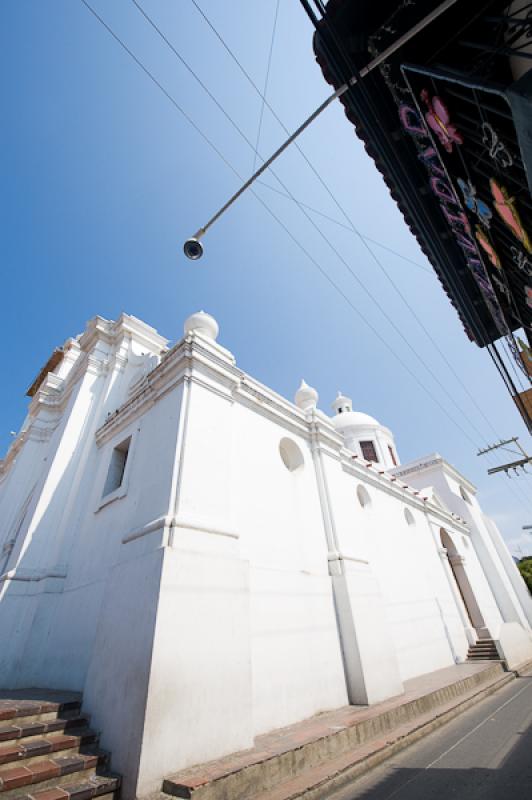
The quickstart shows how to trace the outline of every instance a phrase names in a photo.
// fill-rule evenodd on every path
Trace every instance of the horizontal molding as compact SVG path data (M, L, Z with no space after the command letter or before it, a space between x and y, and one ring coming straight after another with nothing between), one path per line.
M39 569L35 569L16 567L0 576L0 582L14 581L31 582L37 582L51 578L64 580L67 576L67 569L63 566L58 566Z
M188 517L181 515L175 516L168 515L161 516L126 534L121 540L124 545L144 537L158 530L168 529L170 533L170 544L172 537L172 532L176 529L186 529L239 540L240 536L236 531L222 528L215 525L206 520Z
M358 563L369 566L370 562L366 559L359 558L352 556L347 555L341 552L329 552L327 557L329 562L336 561L347 561L355 563Z

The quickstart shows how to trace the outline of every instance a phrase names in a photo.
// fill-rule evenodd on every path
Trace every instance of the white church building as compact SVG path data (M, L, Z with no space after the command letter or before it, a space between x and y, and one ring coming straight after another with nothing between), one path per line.
M233 355L218 342L218 324L201 311L186 320L183 338L173 346L152 327L125 313L116 322L94 317L83 333L56 350L32 385L28 416L0 466L0 687L44 687L78 691L113 758L113 767L123 775L125 800L160 790L162 778L183 768L251 747L257 735L348 704L372 704L402 693L405 680L473 658L487 641L510 670L532 659L532 600L493 521L481 511L474 486L438 453L402 465L392 432L369 415L353 410L349 397L337 396L332 417L318 409L318 393L303 382L291 403L238 368Z

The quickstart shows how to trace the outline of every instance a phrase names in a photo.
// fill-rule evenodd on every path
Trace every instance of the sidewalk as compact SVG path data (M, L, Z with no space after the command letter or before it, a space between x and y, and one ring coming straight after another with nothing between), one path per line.
M164 781L163 792L177 797L198 800L294 800L303 796L307 800L320 800L325 792L342 785L441 725L515 678L514 672L506 672L500 662L469 662L440 670L405 682L405 693L370 707L348 706L320 714L296 724L256 737L254 748L184 770Z

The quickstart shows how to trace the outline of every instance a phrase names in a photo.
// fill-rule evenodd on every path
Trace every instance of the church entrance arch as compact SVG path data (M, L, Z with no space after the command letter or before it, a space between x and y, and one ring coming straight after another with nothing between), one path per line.
M462 600L469 619L473 628L478 632L485 627L485 622L476 599L464 566L465 559L459 553L451 537L442 527L440 530L440 537L442 546L445 550L452 574Z

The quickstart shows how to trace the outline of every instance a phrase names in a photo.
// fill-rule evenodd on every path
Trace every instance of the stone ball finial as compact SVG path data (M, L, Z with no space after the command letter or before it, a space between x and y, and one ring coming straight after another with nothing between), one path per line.
M217 322L214 317L213 317L202 310L191 314L186 320L184 324L184 332L185 336L190 333L199 333L206 337L216 341L219 331L219 327Z
M315 389L311 387L302 379L301 384L295 395L294 400L295 404L301 409L305 411L314 408L316 408L319 397L318 393Z

